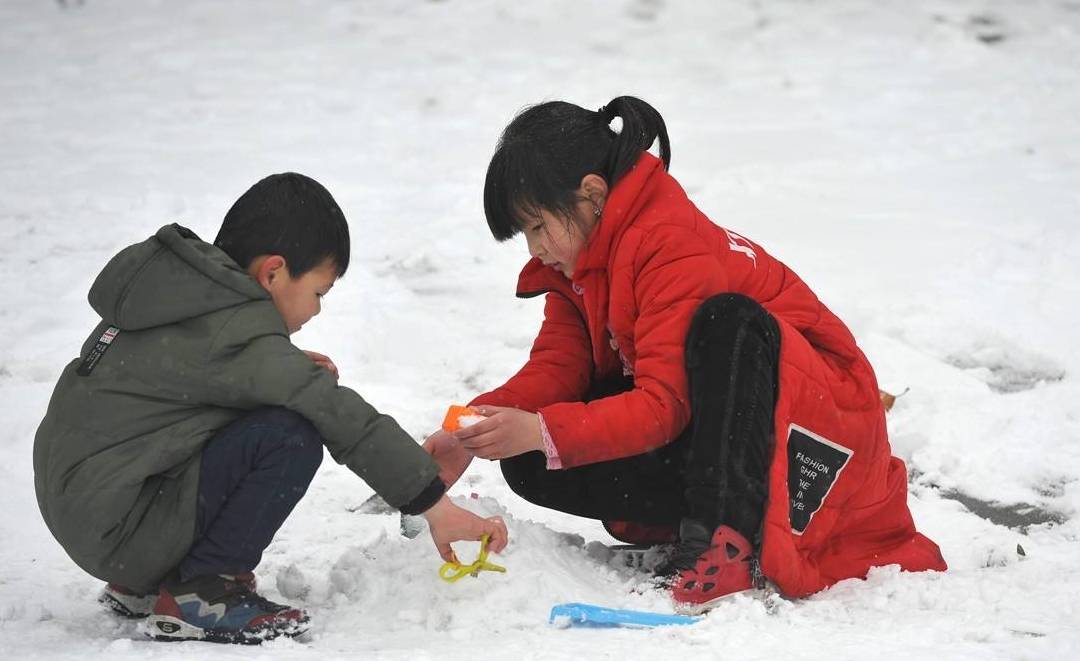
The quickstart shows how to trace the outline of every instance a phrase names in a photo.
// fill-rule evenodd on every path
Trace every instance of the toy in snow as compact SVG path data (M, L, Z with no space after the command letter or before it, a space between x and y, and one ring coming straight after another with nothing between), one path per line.
M448 583L452 583L468 575L477 577L480 571L490 571L502 573L506 573L506 568L487 561L488 551L487 546L490 540L490 535L484 535L481 540L481 545L478 559L471 564L463 565L459 561L446 562L440 567L439 576Z
M624 609L617 609L582 603L566 603L553 606L549 616L549 622L559 627L583 627L606 628L615 627L648 628L660 626L687 625L698 622L703 618L684 615L676 615Z

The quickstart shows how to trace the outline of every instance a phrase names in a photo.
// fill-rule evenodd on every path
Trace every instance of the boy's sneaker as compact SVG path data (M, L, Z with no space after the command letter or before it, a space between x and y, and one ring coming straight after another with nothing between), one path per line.
M121 585L114 583L108 583L98 598L98 602L115 614L124 617L137 619L146 617L151 614L159 596L159 591L143 594ZM256 588L256 580L254 574L250 573L235 576L235 579L248 585L253 592Z
M309 618L305 611L269 601L254 592L253 576L247 574L239 576L202 576L182 583L169 579L161 586L157 603L146 624L148 635L163 641L197 640L225 643L256 644L281 636L297 636L308 630Z
M691 519L684 519L680 526L680 539L668 561L657 571L657 575L668 577L671 594L677 610L695 614L705 612L723 598L753 587L751 565L752 547L748 540L732 528L723 525L711 531L701 523Z
M98 602L114 613L123 617L132 618L143 618L150 615L158 598L158 593L154 592L146 594L141 594L126 587L112 583L108 583L98 598Z

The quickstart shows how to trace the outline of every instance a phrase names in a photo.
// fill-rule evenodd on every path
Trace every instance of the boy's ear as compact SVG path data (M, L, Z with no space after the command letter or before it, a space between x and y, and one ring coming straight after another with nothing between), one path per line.
M280 281L285 273L286 261L281 255L261 255L254 259L248 269L248 273L265 289L269 291L276 282Z

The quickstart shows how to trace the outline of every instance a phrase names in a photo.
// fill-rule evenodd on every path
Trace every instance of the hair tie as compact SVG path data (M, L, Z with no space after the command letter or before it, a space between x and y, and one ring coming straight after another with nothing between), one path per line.
M617 112L609 105L602 106L597 112L597 113L605 125L610 124L616 116Z

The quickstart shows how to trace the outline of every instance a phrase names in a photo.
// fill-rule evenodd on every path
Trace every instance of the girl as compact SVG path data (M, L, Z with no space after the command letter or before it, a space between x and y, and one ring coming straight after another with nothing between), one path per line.
M805 596L849 577L863 577L870 567L895 563L910 571L946 569L937 545L916 531L906 504L906 467L891 454L875 374L847 328L793 271L746 237L711 223L668 173L670 150L665 123L655 109L637 98L622 96L595 112L561 101L527 108L506 127L487 171L483 203L489 229L498 241L524 232L531 257L518 278L518 297L545 296L545 317L527 363L509 382L471 402L488 419L452 434L440 432L426 440L448 486L459 478L473 456L499 461L510 488L530 502L603 522L615 537L635 543L675 542L674 551L657 573L668 578L674 601L688 610L701 610L720 597L753 587L758 570L788 596ZM658 139L660 158L645 151ZM609 127L617 116L621 131Z

